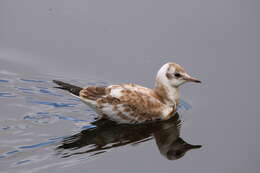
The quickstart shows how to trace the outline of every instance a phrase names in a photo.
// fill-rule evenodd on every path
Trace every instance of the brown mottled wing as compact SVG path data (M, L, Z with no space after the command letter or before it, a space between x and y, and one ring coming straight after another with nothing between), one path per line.
M161 118L162 112L166 106L157 99L151 95L150 95L148 91L143 91L143 89L139 89L135 88L133 89L129 87L127 88L121 85L122 86L118 85L110 87L99 87L93 86L85 88L80 92L80 97L86 100L92 100L91 105L92 103L100 114L105 115L111 119L116 121L120 123L132 123L143 122L148 120L152 120Z
M104 97L107 93L106 91L106 87L96 86L90 86L86 88L85 88L80 91L80 97L81 97L91 100L95 101L100 98Z
M122 91L123 95L124 96L119 97L120 102L123 106L124 107L123 111L125 112L129 112L129 116L131 116L133 117L139 121L144 121L148 120L157 119L161 116L164 106L162 103L152 96L142 92L134 90L132 90L126 89Z

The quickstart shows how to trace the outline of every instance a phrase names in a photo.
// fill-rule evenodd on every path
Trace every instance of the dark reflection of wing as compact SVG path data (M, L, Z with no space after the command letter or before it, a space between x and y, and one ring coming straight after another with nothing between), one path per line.
M65 157L87 153L91 153L91 155L95 155L100 154L105 152L109 149L122 146L129 144L138 144L150 140L154 137L161 154L170 160L177 159L181 157L189 150L195 148L199 148L202 146L188 144L179 137L180 125L179 115L177 113L174 117L166 121L153 122L149 123L133 125L117 124L111 121L105 120L99 120L91 124L98 126L95 128L84 130L77 134L67 138L63 140L61 145L57 147L57 150Z

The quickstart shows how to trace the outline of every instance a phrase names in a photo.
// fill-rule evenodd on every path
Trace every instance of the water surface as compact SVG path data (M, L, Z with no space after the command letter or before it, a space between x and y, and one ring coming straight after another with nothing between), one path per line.
M56 0L26 0L20 1L0 0L0 167L0 172L63 172L151 172L212 172L259 173L259 148L260 142L258 133L260 120L259 111L259 66L260 62L259 35L259 1L253 0L242 1L236 0L225 0L211 1L207 0L167 1L136 0L126 1L110 0L88 1L76 0L72 1ZM193 107L179 113L182 123L179 129L172 123L157 126L123 127L108 123L97 127L89 122L95 121L96 113L66 92L54 89L52 79L59 79L81 86L126 83L135 83L149 87L153 87L156 72L163 64L173 61L183 65L190 74L202 80L202 84L185 84L181 89L181 98ZM186 146L183 144L202 145L201 148L188 151L182 157L183 151L167 150L158 136L167 139L167 130L162 130L165 125L171 127L170 146ZM126 133L130 127L132 134Z
M0 162L2 171L15 171L36 172L41 170L45 171L54 167L64 167L69 165L67 164L76 165L100 157L107 152L126 147L130 149L151 142L155 143L154 151L158 150L162 157L169 160L176 160L182 158L188 151L201 148L201 145L194 145L190 144L180 137L180 133L182 122L181 116L177 113L169 121L155 122L151 122L135 125L120 125L110 121L97 119L97 114L90 108L84 104L77 98L64 91L54 88L55 84L51 80L56 79L67 80L56 76L28 74L19 74L10 68L6 71L4 67L11 62L2 61L3 69L0 74L1 90L0 94L1 102L2 115L0 123L1 139ZM182 100L178 111L183 113L191 109L191 105ZM108 85L108 82L95 80L91 79L87 79L86 85ZM82 85L81 80L70 80L66 79L70 82Z

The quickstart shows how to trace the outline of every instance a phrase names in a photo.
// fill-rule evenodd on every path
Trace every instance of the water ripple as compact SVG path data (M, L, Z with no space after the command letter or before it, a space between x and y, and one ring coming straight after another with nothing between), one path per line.
M21 78L20 80L24 82L38 83L43 83L47 81L42 80L28 79Z
M1 124L0 129L0 139L6 139L0 143L1 150L0 157L1 161L6 161L3 169L7 170L16 165L33 165L32 163L43 161L42 166L51 165L54 159L54 153L57 154L55 149L59 146L63 148L63 152L73 155L82 155L81 150L89 148L87 152L91 152L90 157L95 156L108 151L111 148L131 144L129 141L136 142L141 139L140 143L144 142L151 139L151 133L153 130L151 126L133 127L129 132L129 127L124 126L95 124L91 123L96 115L94 111L79 101L80 99L71 97L68 93L57 90L52 87L56 86L49 81L55 77L49 76L42 76L41 78L33 76L23 76L19 75L11 76L0 72L0 83L2 83L3 89L0 93L0 97L3 101L0 108L7 106L13 105L13 109L10 109L10 113L5 111L0 120ZM82 82L85 85L100 85L105 86L109 83L102 81L88 80L84 81L77 81L72 83ZM182 100L179 109L182 110L188 110L192 108L188 103ZM60 159L56 164L65 164L64 159ZM6 102L7 98L12 98L17 97L11 101ZM154 133L158 133L157 129L154 129ZM28 166L29 169L34 166ZM161 126L155 126L157 128ZM76 146L78 150L74 148Z
M53 121L61 120L65 120L70 121L76 123L84 122L88 122L88 121L83 119L79 119L63 115L57 114L52 114L48 112L37 112L37 113L32 115L28 115L24 116L23 120L29 120L35 123L45 124L46 123L51 123Z
M47 89L39 89L39 92L43 94L46 94L54 96L58 96L63 97L63 95L54 93Z
M6 92L0 92L0 97L16 97L16 96L10 93Z
M67 107L73 107L78 104L70 103L61 103L46 101L31 101L31 102L36 104L47 105L52 106L56 108Z
M0 79L0 82L4 83L8 83L8 80L6 80Z
M30 160L23 160L19 161L16 163L17 165L24 164L32 161Z

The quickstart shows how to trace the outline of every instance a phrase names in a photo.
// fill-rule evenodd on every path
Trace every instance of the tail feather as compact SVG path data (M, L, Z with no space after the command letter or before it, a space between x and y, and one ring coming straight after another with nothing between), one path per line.
M66 90L73 94L77 96L79 96L80 91L83 89L83 88L73 85L57 80L53 80L54 83L60 86L56 87L53 88L58 88L64 90Z

